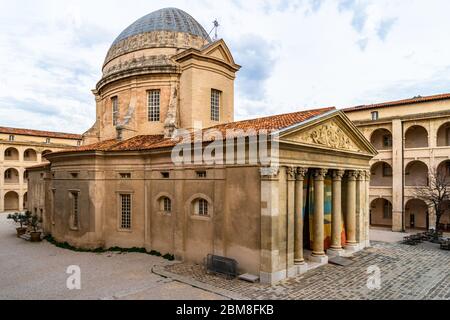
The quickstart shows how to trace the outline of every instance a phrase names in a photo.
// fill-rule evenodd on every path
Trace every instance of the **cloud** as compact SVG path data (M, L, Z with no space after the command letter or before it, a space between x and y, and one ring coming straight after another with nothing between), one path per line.
M397 21L397 18L385 18L387 19L383 19L379 24L378 28L377 33L379 37L382 41L385 41L388 35L391 31Z
M260 99L264 98L265 92L265 81L270 77L275 65L276 61L271 55L276 45L267 41L257 34L247 34L241 36L232 42L232 48L235 59L242 65L242 69L240 70L237 85L238 91L242 97L252 99Z
M228 44L237 63L243 67L237 75L235 104L236 120L323 106L348 106L371 102L450 91L450 73L448 67L450 44L442 40L442 30L450 30L450 22L446 14L450 9L450 2L445 0L422 1L362 0L240 0L227 1L191 0L154 1L134 0L132 6L120 0L43 0L37 1L23 0L19 1L1 1L0 6L0 111L1 125L81 133L92 126L95 120L95 101L90 91L101 77L101 69L107 50L117 35L131 23L147 13L168 6L179 7L193 16L209 31L213 20L217 17L221 25L218 33Z

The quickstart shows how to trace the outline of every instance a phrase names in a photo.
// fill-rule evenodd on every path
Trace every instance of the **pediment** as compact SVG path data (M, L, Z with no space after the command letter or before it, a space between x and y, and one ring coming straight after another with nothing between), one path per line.
M230 64L235 65L235 63L232 55L229 49L226 44L223 40L220 40L202 50L203 55L212 57L225 61L225 62Z
M340 112L338 112L333 116L305 125L301 125L297 128L289 131L280 135L280 140L286 142L297 144L312 146L345 152L360 153L376 155L377 153L373 146L366 139L347 117Z

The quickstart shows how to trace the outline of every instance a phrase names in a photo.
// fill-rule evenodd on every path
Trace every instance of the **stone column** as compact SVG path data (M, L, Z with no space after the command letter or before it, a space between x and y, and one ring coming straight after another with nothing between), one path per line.
M394 119L392 122L393 148L392 153L393 158L392 161L393 176L392 178L393 182L392 191L393 220L392 220L394 232L400 232L404 231L404 224L403 217L404 219L403 186L403 138L403 130L402 121L399 119Z
M370 187L371 173L370 169L365 171L366 183L366 219L365 223L366 243L366 247L370 247L371 246L370 239Z
M305 264L303 252L303 246L304 248L303 239L303 230L304 226L303 221L303 209L304 205L303 201L304 195L303 196L304 179L308 169L302 168L297 168L296 184L295 191L295 249L294 247L295 255L294 260L296 265L301 265Z
M314 205L313 228L313 250L311 259L313 262L317 262L326 263L327 259L324 249L324 180L328 170L324 169L317 169L314 173Z
M365 171L357 171L357 184L356 191L357 196L356 205L356 218L357 216L356 225L356 241L360 244L364 246L365 235L364 231L365 209Z
M286 278L286 266L280 263L280 245L279 240L280 224L279 199L280 195L279 191L279 168L268 167L260 168L261 176L261 246L260 275L261 283L266 284L273 284Z
M333 179L332 200L333 198L332 209L332 238L331 249L329 250L332 255L339 255L343 251L342 242L342 179L346 171L340 170L335 170L332 175Z
M347 239L346 250L355 250L357 246L356 235L356 181L357 171L349 171L347 177L347 204L346 223Z
M287 272L287 276L290 277L297 275L297 268L294 263L295 255L295 210L296 212L295 203L295 199L296 169L293 167L286 167L287 190L286 194L287 202L287 227L286 229L287 233L286 237L287 241L286 246L287 244L287 264L286 268Z

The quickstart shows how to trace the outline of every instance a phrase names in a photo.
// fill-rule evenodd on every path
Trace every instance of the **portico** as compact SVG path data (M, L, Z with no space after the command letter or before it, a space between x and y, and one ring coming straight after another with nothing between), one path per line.
M366 144L367 140L360 138L358 130L352 130L352 124L347 122L339 113L334 113L304 127L294 128L289 132L280 133L280 162L279 167L261 168L261 283L274 283L291 276L303 273L311 269L328 263L330 257L349 256L358 251L370 246L369 235L369 200L370 172L368 161L376 152L370 144Z

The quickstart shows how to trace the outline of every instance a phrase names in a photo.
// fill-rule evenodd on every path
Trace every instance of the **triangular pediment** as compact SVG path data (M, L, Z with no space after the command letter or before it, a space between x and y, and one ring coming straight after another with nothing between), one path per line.
M213 57L224 61L227 63L231 64L235 64L233 57L229 49L226 44L223 40L219 40L202 50L202 55Z
M280 133L280 141L290 143L310 146L346 152L359 153L375 155L378 153L370 142L366 139L353 123L348 119L346 115L339 111L337 111L331 115L328 115L305 124L302 124Z

